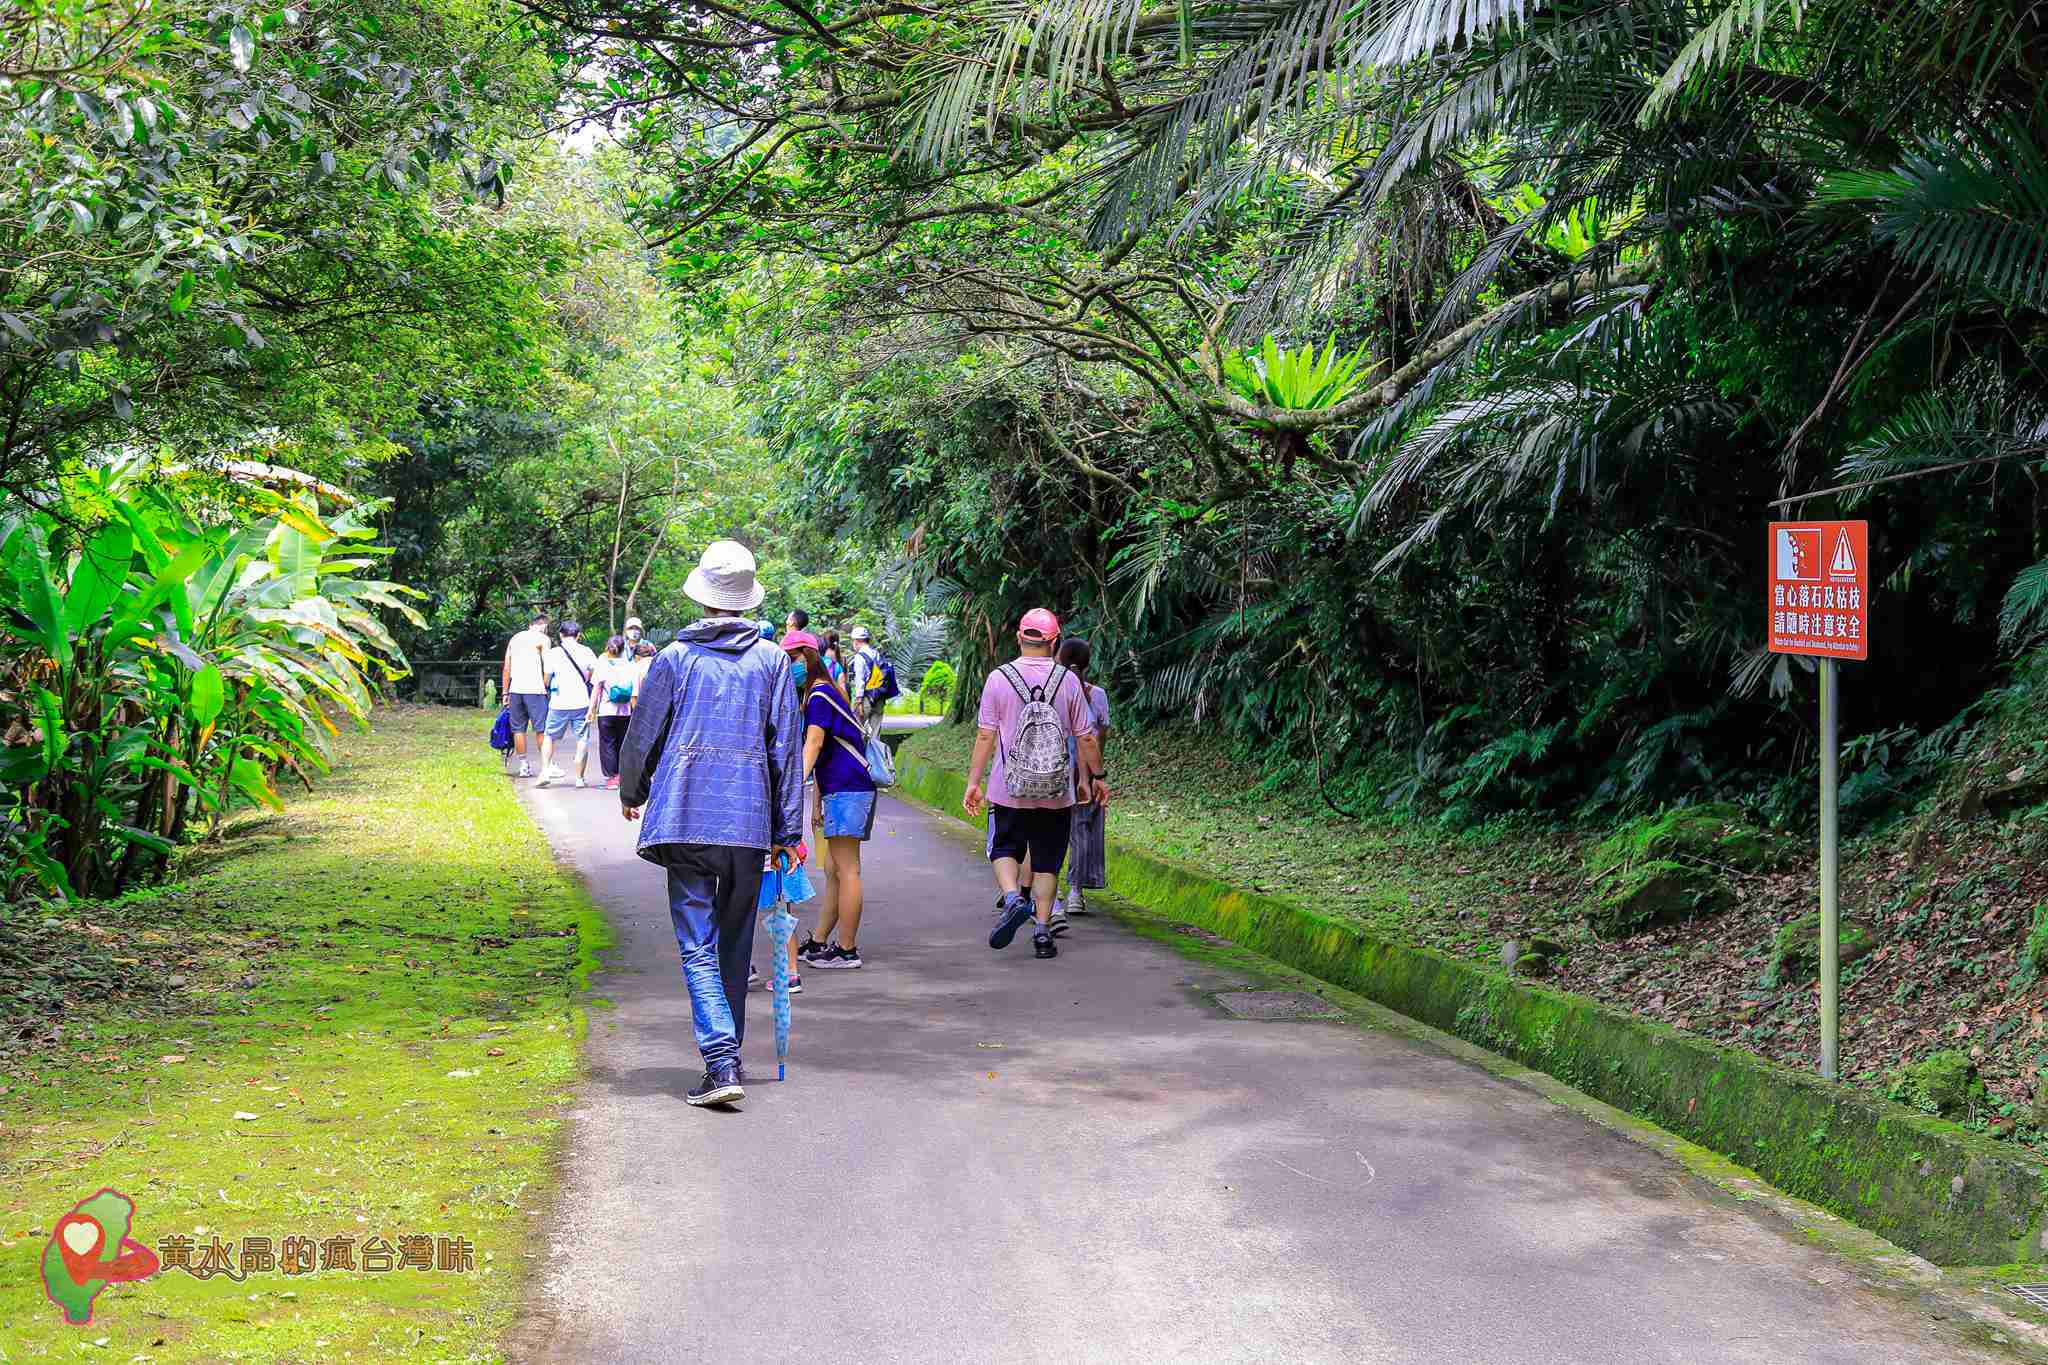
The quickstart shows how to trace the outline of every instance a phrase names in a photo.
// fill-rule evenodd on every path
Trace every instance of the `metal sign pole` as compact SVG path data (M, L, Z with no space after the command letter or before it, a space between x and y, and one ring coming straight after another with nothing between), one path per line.
M1870 631L1868 522L1860 521L1772 522L1767 529L1766 611L1769 628L1766 647L1771 653L1812 657L1818 662L1820 681L1821 1076L1838 1080L1839 1006L1839 920L1838 879L1839 659L1867 660Z
M1820 877L1821 911L1820 948L1821 1000L1821 1075L1827 1080L1838 1080L1839 966L1838 871L1838 731L1839 685L1836 660L1820 658Z

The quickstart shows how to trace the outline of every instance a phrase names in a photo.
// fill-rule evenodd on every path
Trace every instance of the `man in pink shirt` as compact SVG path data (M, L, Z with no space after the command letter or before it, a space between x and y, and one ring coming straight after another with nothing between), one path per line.
M985 801L991 808L990 858L1001 893L989 947L1005 949L1025 920L1035 917L1034 948L1039 959L1058 955L1049 922L1057 879L1067 853L1074 804L1091 801L1106 806L1109 796L1094 717L1080 680L1053 660L1061 625L1051 611L1039 607L1024 614L1017 637L1021 657L993 671L985 682L978 717L978 729L963 806L970 817L978 816ZM1068 736L1078 741L1078 783L1070 763L1050 782L1038 769L1051 772L1048 743L1057 742L1059 758L1065 759ZM1033 872L1028 896L1020 887L1020 865L1028 854ZM1017 763L1022 794L1012 790L1009 768ZM981 782L993 755L994 765L986 793Z

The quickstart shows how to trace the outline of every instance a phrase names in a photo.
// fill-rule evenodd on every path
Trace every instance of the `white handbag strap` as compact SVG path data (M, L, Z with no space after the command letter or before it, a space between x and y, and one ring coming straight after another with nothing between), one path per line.
M842 703L835 688L826 685L814 690L824 692L830 707L851 725L859 729L859 722L850 715ZM856 749L850 741L841 736L833 734L832 739L865 768L869 762L866 755L861 749Z

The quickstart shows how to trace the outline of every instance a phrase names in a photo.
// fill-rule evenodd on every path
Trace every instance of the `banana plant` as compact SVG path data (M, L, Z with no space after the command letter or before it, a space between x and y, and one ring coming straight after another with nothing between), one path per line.
M362 519L368 508L324 519L312 494L254 493L233 525L203 525L163 490L110 471L70 504L95 509L105 518L68 553L55 546L69 527L42 513L0 524L0 731L9 741L0 746L0 848L9 889L33 886L66 897L104 894L161 866L198 817L219 816L238 799L277 807L276 775L289 770L305 782L328 768L328 743L343 718L364 726L379 682L403 675L405 659L378 615L388 609L419 619L400 584L357 575L386 554Z

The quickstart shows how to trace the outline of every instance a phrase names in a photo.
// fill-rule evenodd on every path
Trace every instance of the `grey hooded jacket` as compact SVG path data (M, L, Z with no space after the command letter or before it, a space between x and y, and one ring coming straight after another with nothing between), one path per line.
M708 617L685 628L651 661L620 752L620 797L623 808L643 808L638 844L641 856L660 863L659 845L706 844L758 849L797 844L801 838L803 719L786 653L759 635L759 623L737 617Z

